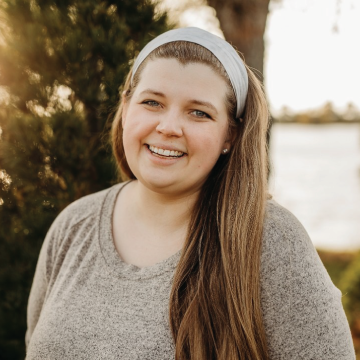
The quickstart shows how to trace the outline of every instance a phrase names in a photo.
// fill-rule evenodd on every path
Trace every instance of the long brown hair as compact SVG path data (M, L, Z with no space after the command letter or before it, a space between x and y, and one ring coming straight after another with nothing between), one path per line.
M140 67L134 77L134 82L130 84L131 70L122 90L130 99L148 59L165 58L175 58L182 63L196 62L206 64L223 77L228 85L228 93L226 97L229 119L229 127L233 140L229 154L220 157L207 179L192 212L187 236L179 263L175 273L170 298L170 324L176 348L176 360L185 360L236 359L263 360L268 358L266 341L260 301L260 262L263 224L267 191L267 172L266 133L268 125L268 110L262 86L248 66L249 86L245 108L241 120L235 120L235 108L236 100L227 75L221 64L211 52L197 44L181 41L177 41L163 45L152 52ZM122 104L120 104L112 126L112 138L113 150L123 179L135 177L128 166L124 152L122 138Z

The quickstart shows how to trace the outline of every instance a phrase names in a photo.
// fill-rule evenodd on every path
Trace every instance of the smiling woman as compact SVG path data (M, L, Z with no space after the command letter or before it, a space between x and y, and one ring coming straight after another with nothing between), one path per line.
M341 293L334 287L304 229L293 215L273 201L267 193L266 134L268 123L268 112L262 86L234 49L223 40L195 27L170 31L154 39L140 53L123 87L121 102L112 126L113 151L125 182L79 200L63 211L49 230L40 255L28 306L27 359L51 358L108 359L195 359L199 360L220 359L315 359L342 360L355 359L350 332L341 303Z

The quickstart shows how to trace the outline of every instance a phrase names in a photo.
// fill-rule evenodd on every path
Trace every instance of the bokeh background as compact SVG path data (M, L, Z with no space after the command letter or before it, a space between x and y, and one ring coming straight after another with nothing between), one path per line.
M144 0L99 1L87 0L0 0L0 359L23 359L25 355L26 306L39 251L46 232L54 218L66 205L80 197L110 186L118 181L108 139L109 128L118 102L121 85L134 57L147 42L166 29L182 26L195 26L203 28L225 38L239 50L264 84L271 110L272 124L269 134L269 150L271 169L269 180L270 191L278 202L293 212L304 225L336 286L342 290L344 307L350 324L357 355L360 360L360 65L360 49L357 45L360 31L360 3L356 0L162 0L156 2Z

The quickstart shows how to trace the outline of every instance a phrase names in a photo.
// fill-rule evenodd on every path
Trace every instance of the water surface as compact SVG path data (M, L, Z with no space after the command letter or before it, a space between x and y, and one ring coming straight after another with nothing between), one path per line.
M278 123L273 126L270 152L272 165L272 174L270 180L270 191L279 203L290 210L302 223L308 232L315 246L319 248L338 250L345 250L360 249L360 124L335 124L317 125L295 124L282 124Z

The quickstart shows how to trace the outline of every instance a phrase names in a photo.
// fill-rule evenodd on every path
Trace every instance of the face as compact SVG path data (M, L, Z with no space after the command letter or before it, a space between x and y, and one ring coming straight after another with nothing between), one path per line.
M160 193L177 196L191 195L198 192L224 149L230 149L230 142L228 138L228 122L225 98L228 89L225 81L207 65L195 63L191 63L185 66L174 59L157 59L148 61L140 75L140 80L130 100L125 103L123 113L123 141L126 158L130 168L140 183L153 191Z

